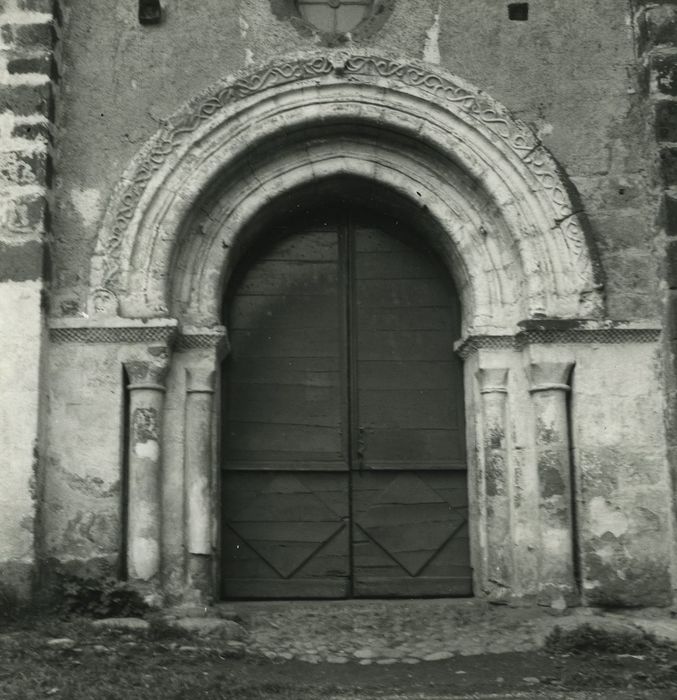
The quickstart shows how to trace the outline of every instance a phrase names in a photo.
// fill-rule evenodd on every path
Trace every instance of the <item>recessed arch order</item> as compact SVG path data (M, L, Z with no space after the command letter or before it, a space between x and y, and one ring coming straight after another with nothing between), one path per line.
M100 230L90 276L89 313L148 318L171 315L188 325L218 325L223 287L256 219L266 208L330 179L347 178L387 194L434 230L432 241L452 273L463 300L465 334L513 334L519 321L528 318L593 318L603 315L601 272L564 178L554 160L526 125L512 118L507 110L473 87L433 66L373 56L337 52L282 60L244 77L220 82L178 111L133 160L114 192Z

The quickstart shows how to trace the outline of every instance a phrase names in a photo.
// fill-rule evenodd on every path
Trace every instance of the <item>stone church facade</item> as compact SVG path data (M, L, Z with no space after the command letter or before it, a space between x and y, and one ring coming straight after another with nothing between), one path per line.
M473 596L499 602L555 606L669 606L677 587L674 470L674 365L677 211L677 8L674 2L447 0L286 0L122 1L107 5L79 0L4 0L0 5L2 52L0 132L0 301L1 395L0 584L24 597L37 595L65 573L124 578L168 603L236 597Z

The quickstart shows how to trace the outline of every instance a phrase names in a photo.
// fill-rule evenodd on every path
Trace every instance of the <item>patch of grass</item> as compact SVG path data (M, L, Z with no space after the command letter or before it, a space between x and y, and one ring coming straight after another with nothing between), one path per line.
M672 648L666 643L660 642L652 635L642 631L607 631L588 624L584 624L574 629L565 631L556 626L546 640L545 650L552 653L586 654L592 653L603 654L629 654L640 655L656 651L658 649L665 649Z
M114 617L142 617L148 612L149 607L139 592L128 584L113 578L86 578L78 576L64 576L62 583L62 593L65 610L69 613L99 618Z

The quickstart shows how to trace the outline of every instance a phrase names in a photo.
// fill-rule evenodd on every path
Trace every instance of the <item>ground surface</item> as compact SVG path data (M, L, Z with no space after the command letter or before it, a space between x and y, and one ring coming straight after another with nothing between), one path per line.
M441 610L436 602L392 605L240 605L229 608L227 616L238 616L246 630L244 642L212 636L202 637L171 627L166 618L151 619L149 629L127 630L97 628L84 619L17 620L0 628L0 699L9 700L55 697L69 700L134 698L139 699L305 700L434 699L466 698L637 699L675 700L677 696L677 654L675 647L639 632L633 618L605 617L606 630L573 616L557 618L495 608ZM657 629L677 629L674 622L665 617L653 619ZM450 658L426 661L432 649L445 652ZM539 649L547 627L550 635L547 647ZM551 633L557 623L565 631L558 635ZM505 650L513 635L515 650Z

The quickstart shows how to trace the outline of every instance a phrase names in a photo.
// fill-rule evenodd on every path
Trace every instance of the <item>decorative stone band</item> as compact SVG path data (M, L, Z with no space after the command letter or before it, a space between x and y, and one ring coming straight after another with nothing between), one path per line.
M485 386L480 390L480 394L484 394L501 393L507 394L509 392L505 386L489 386Z
M57 318L49 321L49 337L51 342L58 343L101 344L117 343L122 344L151 344L155 343L169 345L174 341L178 328L178 323L175 319L167 318L160 318L144 320L136 319L116 318L98 319L94 322L87 318Z
M530 345L545 344L612 344L635 343L653 343L658 341L662 330L661 328L636 325L630 323L610 322L590 322L585 325L574 328L542 328L525 330L513 335L472 335L458 341L455 345L456 351L464 360L480 350L512 350L519 351Z
M546 391L555 390L559 390L567 392L571 390L570 386L566 384L554 383L542 383L537 385L533 386L529 389L530 393L542 392Z
M344 50L327 53L320 53L300 58L289 58L233 80L219 82L174 114L146 146L136 161L134 170L126 174L115 193L112 229L103 242L104 261L103 292L119 289L120 255L125 230L129 224L150 180L176 150L180 148L203 123L228 106L271 88L311 79L319 81L331 76L345 80L365 79L388 80L421 91L436 103L457 111L482 124L510 146L540 181L558 216L568 220L562 231L576 251L583 247L583 233L560 180L556 164L540 145L534 135L524 123L512 119L505 109L486 95L443 71L434 69L430 65L413 61L403 62L375 55L352 54Z
M206 329L184 328L177 338L174 347L175 350L180 352L195 349L206 349L215 348L220 354L226 354L229 350L229 342L226 328L224 326Z
M228 352L229 347L227 332L224 327L194 329L185 327L179 331L177 319L161 318L144 320L119 318L98 319L94 322L85 318L60 318L51 320L49 327L50 341L56 343L101 344L167 344L177 351L205 348L216 348L222 353Z

